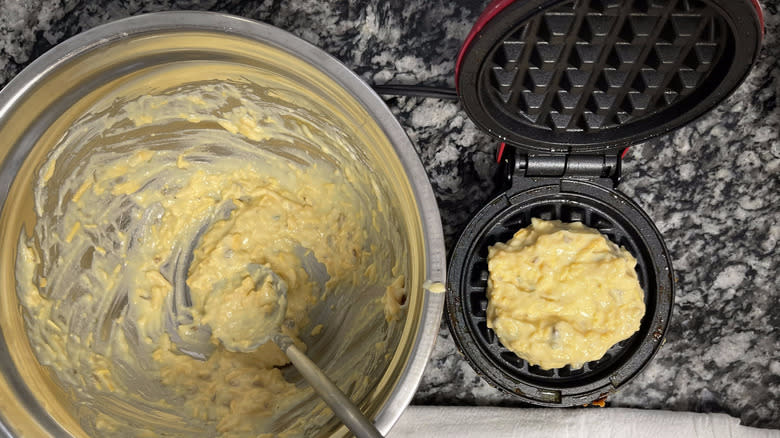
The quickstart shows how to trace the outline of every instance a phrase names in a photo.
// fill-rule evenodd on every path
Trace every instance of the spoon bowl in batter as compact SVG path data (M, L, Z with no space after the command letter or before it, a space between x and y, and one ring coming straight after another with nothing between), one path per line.
M271 340L283 351L305 379L352 432L359 438L382 437L379 431L322 371L317 365L295 346L294 340L280 329L287 309L287 283L268 266L251 263L238 273L215 284L208 298L207 312L200 316L200 329L196 331L200 340L207 339L202 333L208 332L210 336L217 339L228 351L250 353ZM187 303L192 304L190 289L184 280L189 265L179 263L174 288L174 310L187 311ZM178 340L188 339L186 343L178 346L181 351L199 360L205 360L204 352L213 351L213 345L192 345L193 337L179 335ZM193 260L191 252L186 255L178 254L177 260ZM178 320L180 316L172 314L171 319ZM189 311L187 317L193 319Z

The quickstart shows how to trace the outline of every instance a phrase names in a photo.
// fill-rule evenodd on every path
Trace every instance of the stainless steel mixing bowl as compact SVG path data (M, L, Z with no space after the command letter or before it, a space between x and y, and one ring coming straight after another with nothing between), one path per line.
M423 290L424 280L444 282L445 261L441 223L429 181L409 139L382 100L362 80L336 60L315 47L277 28L245 19L213 13L167 12L129 18L95 28L64 42L36 60L0 92L0 245L0 420L0 436L84 436L79 411L52 378L51 372L37 362L25 333L21 309L15 289L14 269L20 232L32 230L36 221L31 193L34 179L46 157L71 124L101 98L132 78L152 72L159 67L203 61L228 64L233 70L267 68L286 71L305 91L338 105L332 117L361 140L365 162L375 173L378 184L387 188L396 200L402 235L408 248L406 310L383 354L385 362L366 377L370 388L355 401L383 433L387 433L411 399L421 377L438 331L445 296ZM360 366L360 356L354 362L329 356L325 345L311 348L315 359L338 381L345 367ZM332 417L314 435L347 435L347 430Z

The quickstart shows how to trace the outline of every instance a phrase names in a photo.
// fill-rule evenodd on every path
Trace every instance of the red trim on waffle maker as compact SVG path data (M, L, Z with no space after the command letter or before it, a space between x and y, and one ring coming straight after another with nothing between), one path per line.
M505 141L500 143L499 147L496 162L499 163L501 162L501 159L505 149L506 145Z
M762 38L765 34L765 24L764 17L762 9L758 0L752 0L757 12L761 28L762 34Z

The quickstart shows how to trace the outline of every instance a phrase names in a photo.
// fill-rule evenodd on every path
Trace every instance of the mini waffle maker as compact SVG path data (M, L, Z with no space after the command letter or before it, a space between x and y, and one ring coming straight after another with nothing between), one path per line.
M494 0L480 16L459 55L455 81L461 102L474 123L502 141L499 153L504 191L480 210L466 227L451 255L447 288L448 321L454 340L473 368L492 385L529 403L546 406L584 405L607 397L635 376L647 365L662 343L670 319L674 295L674 278L669 255L659 231L637 204L616 189L621 175L621 157L626 148L684 125L719 104L743 81L757 56L764 30L758 2L743 0ZM631 252L637 260L637 273L645 295L646 313L636 334L612 347L604 357L575 370L570 367L546 370L530 365L503 346L486 322L488 265L488 246L510 239L516 231L529 225L533 216L547 220L578 221L596 229Z

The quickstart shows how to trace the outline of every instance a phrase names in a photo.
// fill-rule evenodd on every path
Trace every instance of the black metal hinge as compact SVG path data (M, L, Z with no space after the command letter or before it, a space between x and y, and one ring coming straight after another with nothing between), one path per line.
M586 179L595 181L611 188L615 187L619 184L621 175L621 153L597 155L579 154L556 155L548 154L525 153L515 150L502 156L502 161L505 167L506 180L515 190L543 184L548 185L565 178Z

